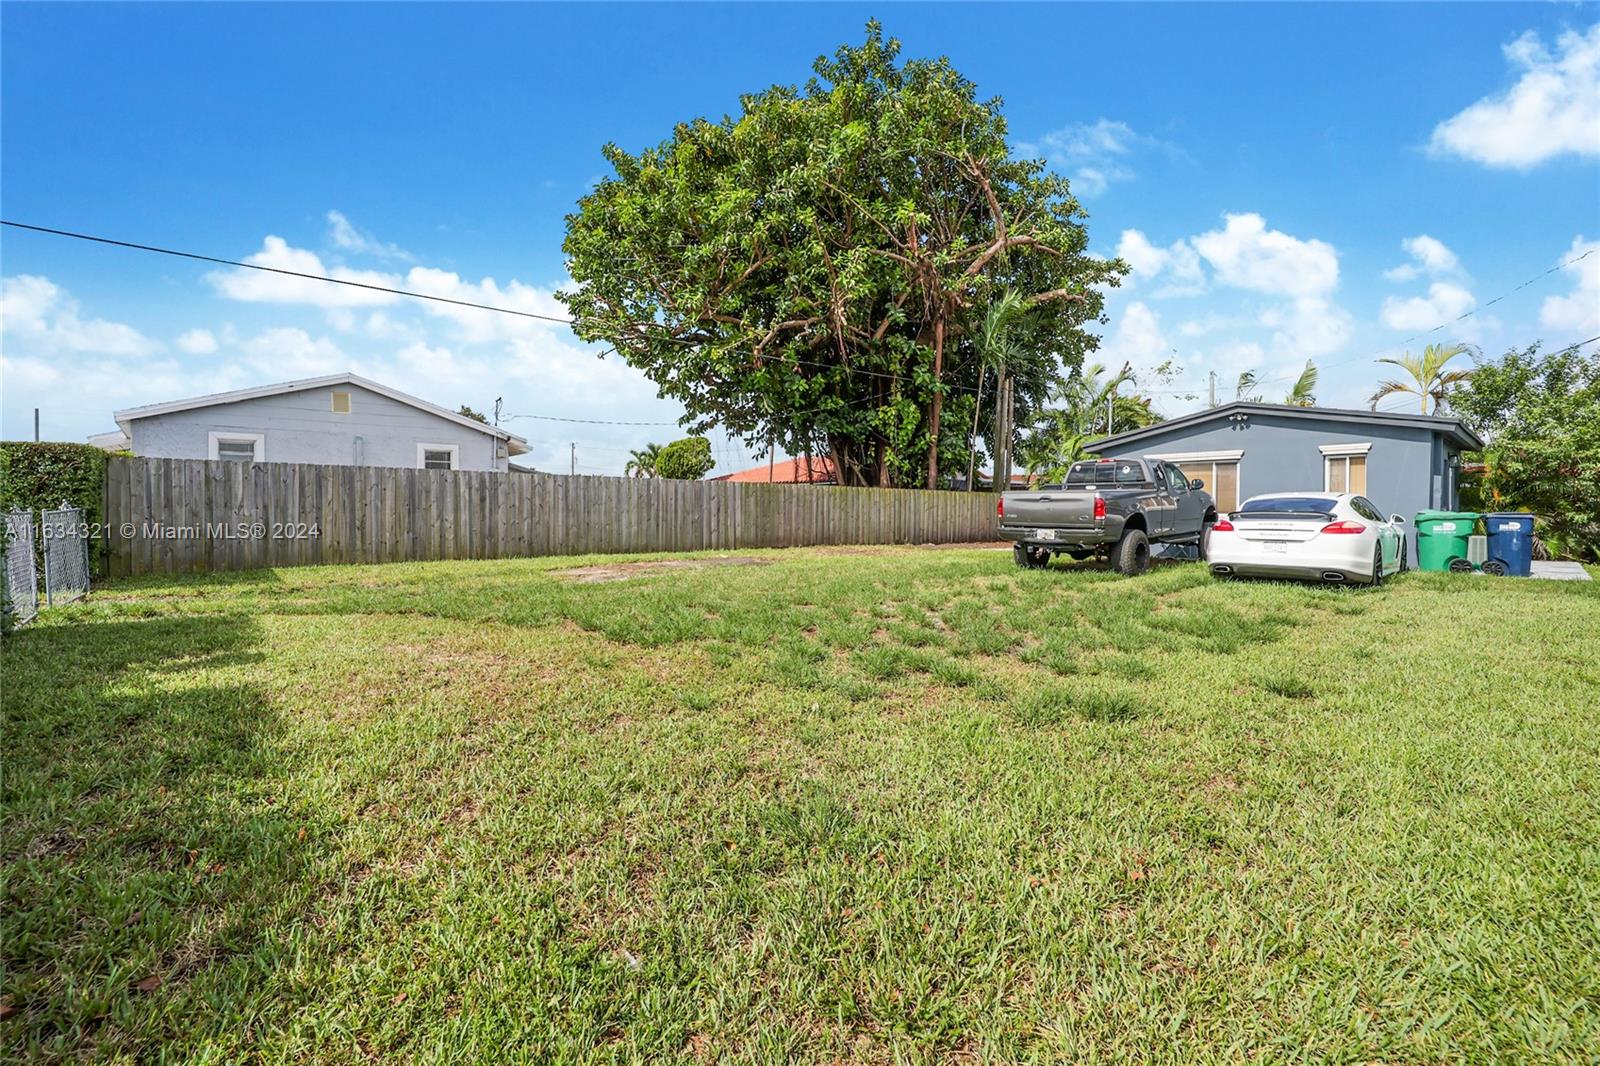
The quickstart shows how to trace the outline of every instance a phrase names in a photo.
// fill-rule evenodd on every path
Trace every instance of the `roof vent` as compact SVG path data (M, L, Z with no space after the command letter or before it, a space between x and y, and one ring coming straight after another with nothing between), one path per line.
M333 414L349 414L351 410L351 394L347 391L333 391L332 395L331 408Z

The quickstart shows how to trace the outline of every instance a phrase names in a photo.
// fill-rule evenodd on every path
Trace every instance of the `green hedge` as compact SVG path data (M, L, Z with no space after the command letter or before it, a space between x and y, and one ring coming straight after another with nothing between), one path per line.
M104 522L104 486L107 452L91 445L75 443L0 441L0 510L28 509L35 511L57 508L63 501L84 509L86 522L94 529ZM98 543L91 549L91 562L97 572L101 570L101 551Z

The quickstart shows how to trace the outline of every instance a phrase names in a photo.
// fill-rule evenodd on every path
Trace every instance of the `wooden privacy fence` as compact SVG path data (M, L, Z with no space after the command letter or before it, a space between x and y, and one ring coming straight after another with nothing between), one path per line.
M992 540L996 534L992 494L550 475L541 473L462 472L349 466L114 457L108 462L106 492L108 571L113 576L302 565L842 544L882 544Z

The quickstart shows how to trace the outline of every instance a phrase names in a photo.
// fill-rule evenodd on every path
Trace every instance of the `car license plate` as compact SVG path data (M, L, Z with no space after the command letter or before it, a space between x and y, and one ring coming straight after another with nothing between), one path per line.
M1267 552L1286 553L1288 541L1281 541L1268 540L1263 542L1263 550Z
M1040 529L1035 531L1035 540L1054 541L1056 538L1056 531L1053 529Z

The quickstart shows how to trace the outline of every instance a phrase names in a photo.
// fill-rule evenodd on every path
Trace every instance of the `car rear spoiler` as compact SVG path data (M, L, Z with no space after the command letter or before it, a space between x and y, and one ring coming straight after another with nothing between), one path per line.
M1229 513L1228 518L1232 521L1259 519L1279 520L1297 518L1309 518L1327 521L1331 521L1334 516L1334 512L1315 511L1306 510L1302 511L1238 511Z

